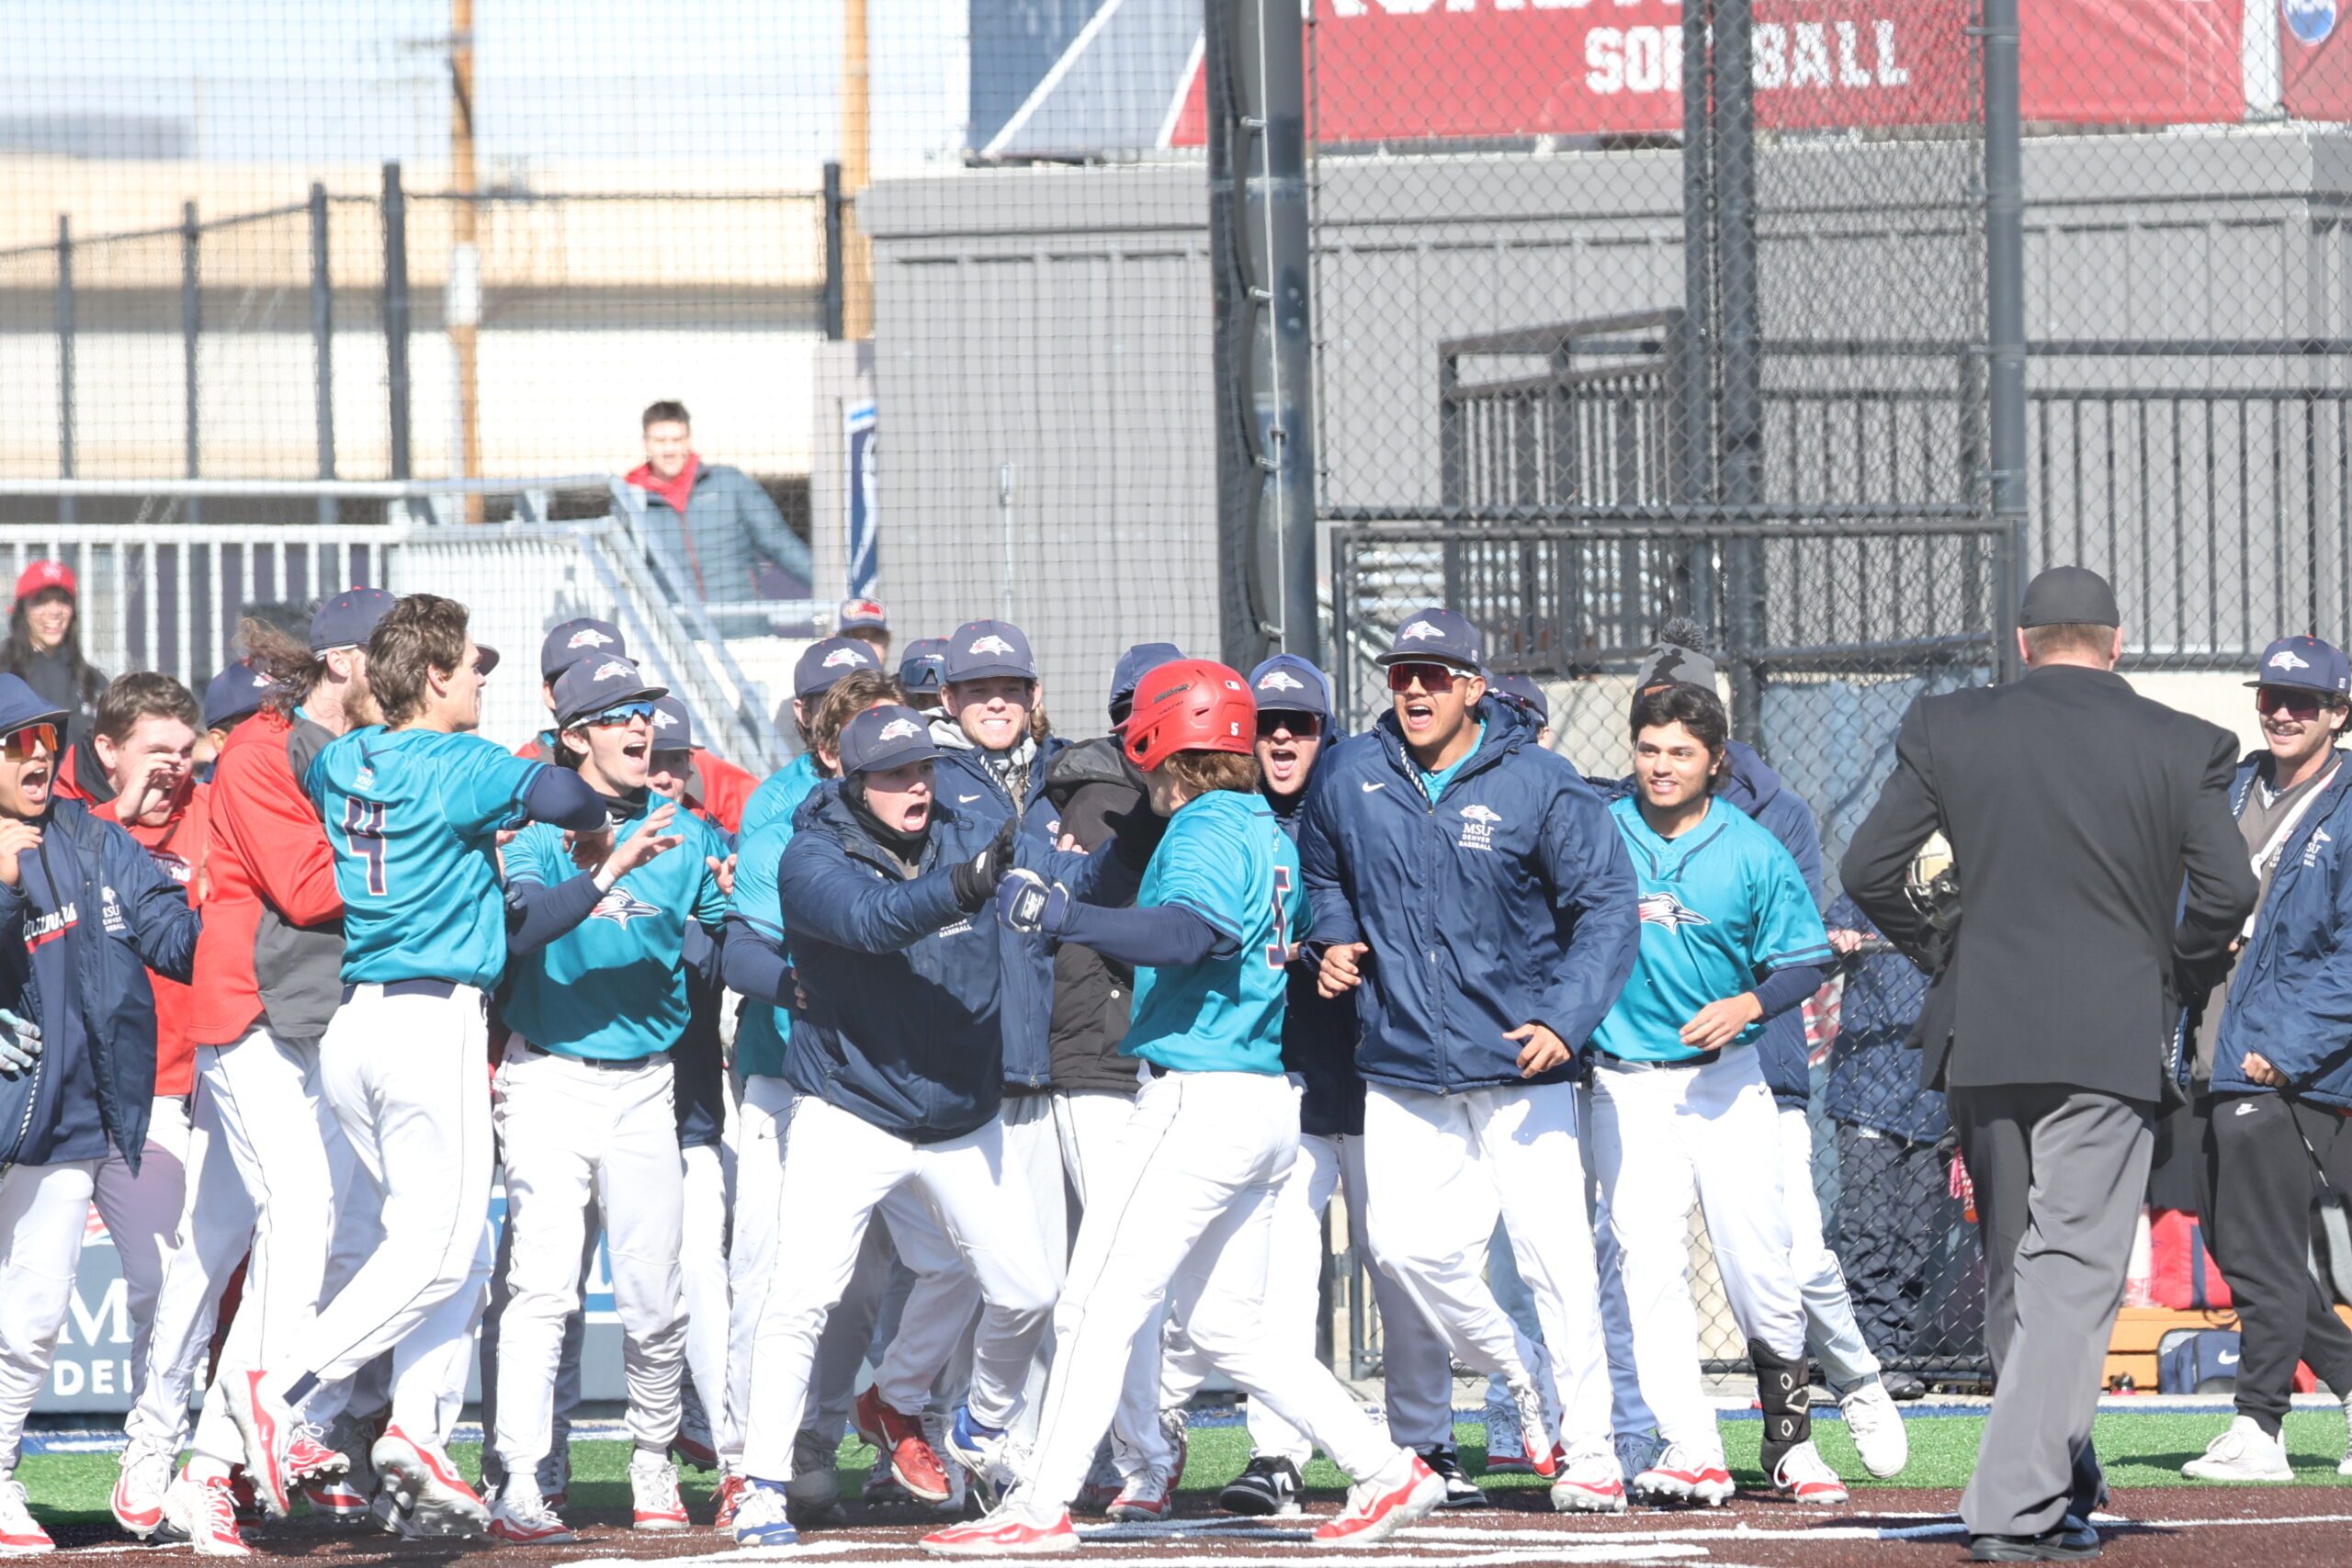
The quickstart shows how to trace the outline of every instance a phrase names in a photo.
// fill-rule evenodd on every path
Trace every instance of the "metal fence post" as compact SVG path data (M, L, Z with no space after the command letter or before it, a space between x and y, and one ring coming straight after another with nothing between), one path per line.
M60 404L59 429L61 479L74 479L76 467L75 394L75 335L73 244L70 218L63 213L58 217L55 318L58 344ZM71 495L59 498L58 521L62 525L75 523L76 502Z
M823 164L822 216L824 237L824 276L821 302L823 337L828 341L842 341L843 334L844 296L844 243L842 166L837 161Z
M329 203L324 185L313 182L310 190L311 328L314 348L317 467L319 479L332 481L336 476L333 354L333 316ZM323 525L336 522L336 504L331 497L322 495L317 502L317 521Z
M1713 174L1710 35L1714 0L1685 0L1682 56L1683 312L1668 333L1668 373L1672 389L1667 407L1676 428L1668 446L1676 467L1670 495L1679 504L1703 505L1713 495L1713 314L1714 303ZM1694 540L1680 549L1689 610L1705 626L1718 625L1719 581L1706 544Z
M1715 107L1713 159L1722 367L1722 413L1719 457L1722 500L1730 508L1753 507L1760 499L1762 409L1756 216L1755 110L1752 60L1754 0L1714 0L1711 65ZM1726 628L1733 654L1731 715L1736 738L1761 749L1760 671L1756 656L1767 638L1760 538L1735 536L1725 548Z
M1982 17L1987 266L1987 321L1990 353L1988 389L1991 495L1994 515L2008 525L2011 615L2030 567L2027 520L2027 431L2022 171L2018 0L1984 0ZM2006 615L1994 630L1999 677L2011 680L2019 671L2011 623Z
M199 357L201 325L200 297L200 231L194 201L184 202L181 230L181 302L184 372L184 465L187 478L199 477L201 417ZM185 516L190 524L201 523L201 501L192 495L186 502Z
M396 479L413 479L411 410L412 388L409 356L410 303L405 227L405 197L400 164L391 161L383 166L381 211L384 232L384 321L387 347L390 477Z

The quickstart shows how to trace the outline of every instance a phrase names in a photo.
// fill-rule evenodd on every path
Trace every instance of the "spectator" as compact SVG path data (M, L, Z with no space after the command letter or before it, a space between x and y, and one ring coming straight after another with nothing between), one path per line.
M1894 952L1850 898L1841 897L1831 905L1826 921L1846 980L1830 1059L1823 1108L1836 1125L1841 1178L1837 1204L1837 1234L1852 1305L1866 1341L1898 1360L1911 1353L1919 1336L1946 1178L1943 1144L1950 1131L1942 1093L1917 1086L1917 1058L1904 1049L1924 1004L1928 977L1907 959ZM1914 1400L1926 1393L1924 1382L1908 1371L1882 1370L1881 1382L1891 1397Z
M886 608L879 601L866 597L852 597L842 602L836 616L836 635L869 644L886 669L892 639Z
M754 609L729 612L725 606L752 604L774 596L763 589L758 564L764 558L804 596L814 573L809 546L791 530L762 488L736 467L706 463L693 449L689 412L679 401L665 400L650 404L641 417L646 462L627 475L627 482L642 494L645 538L658 570L684 578L671 584L681 596L701 601L720 635L729 638L769 637L775 629L769 616Z
M69 716L61 731L62 740L86 731L90 716L107 682L105 675L86 662L81 648L77 580L72 569L61 561L44 559L32 561L17 579L7 638L0 652L0 670L21 677L45 701Z

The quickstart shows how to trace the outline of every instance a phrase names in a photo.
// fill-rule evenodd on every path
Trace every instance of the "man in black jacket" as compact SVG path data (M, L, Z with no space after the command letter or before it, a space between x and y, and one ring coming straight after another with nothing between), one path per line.
M1891 941L1923 962L1935 954L1930 926L1905 894L1906 866L1938 829L1954 854L1965 908L1922 1022L1922 1084L1944 1089L1982 1213L1996 1393L1961 1512L1977 1561L2065 1560L2096 1554L2098 1538L2086 1522L2105 1489L2090 1438L2108 1327L2119 1304L2177 1022L2178 982L2222 959L2255 901L2256 887L2227 805L2235 746L2225 731L2136 695L2113 669L2123 649L2120 616L2107 581L2085 569L2061 566L2038 575L2020 604L2018 644L2028 668L2019 682L1921 698L1904 717L1894 773L1841 863L1846 890Z

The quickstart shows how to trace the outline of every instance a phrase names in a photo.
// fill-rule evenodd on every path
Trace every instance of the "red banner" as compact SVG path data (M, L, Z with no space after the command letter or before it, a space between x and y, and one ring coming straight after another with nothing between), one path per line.
M1328 143L1675 132L1681 125L1682 9L1679 0L1313 0L1314 135ZM1759 124L1778 129L1972 124L1979 113L1973 0L1756 0L1754 73ZM2027 119L2113 123L2183 123L2242 118L2239 0L2029 0L2021 37L2021 82ZM1196 70L1170 139L1178 146L1204 141L1204 93Z
M2352 44L2337 0L2283 0L2280 34L2282 94L2286 110L2293 118L2336 122L2352 121Z

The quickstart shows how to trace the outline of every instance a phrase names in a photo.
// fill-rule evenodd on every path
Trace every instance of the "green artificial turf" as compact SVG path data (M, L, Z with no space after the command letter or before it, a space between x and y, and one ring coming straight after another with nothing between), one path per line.
M2178 1468L2226 1425L2226 1413L2110 1413L2099 1418L2096 1438L2112 1485L2118 1489L2184 1484ZM1852 1484L1957 1489L1966 1482L1984 1422L1976 1416L1949 1416L1908 1419L1911 1464L1885 1483L1869 1481L1839 1420L1816 1418L1816 1438L1824 1456ZM30 1454L17 1469L40 1517L56 1523L103 1520L116 1470L114 1454ZM2289 1450L2301 1484L2352 1485L2334 1471L2346 1448L2345 1419L2333 1410L2290 1414L2285 1427ZM589 1513L626 1509L628 1445L614 1440L574 1443L572 1504ZM1194 1492L1217 1489L1239 1472L1250 1455L1247 1430L1238 1425L1194 1428L1183 1490ZM1763 1427L1756 1420L1731 1420L1722 1424L1731 1467L1743 1485L1764 1484L1756 1461ZM844 1495L854 1496L872 1461L873 1450L855 1439L845 1439L840 1454ZM1462 1461L1476 1475L1486 1458L1484 1427L1464 1423L1455 1429ZM1337 1491L1346 1483L1338 1471L1318 1458L1306 1473L1309 1488ZM458 1444L451 1452L469 1475L478 1464L478 1446ZM685 1492L695 1501L707 1495L712 1477L689 1472ZM1497 1476L1487 1483L1498 1488L1542 1484L1532 1476Z

